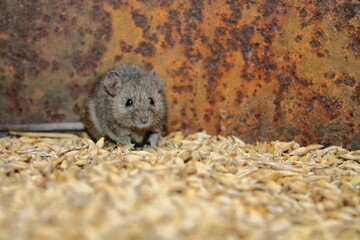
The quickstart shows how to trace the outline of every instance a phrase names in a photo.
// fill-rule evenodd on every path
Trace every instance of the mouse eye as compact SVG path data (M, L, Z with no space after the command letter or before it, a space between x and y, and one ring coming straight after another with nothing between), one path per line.
M127 99L126 104L125 106L129 107L130 106L134 103L133 102L131 99Z
M154 98L149 98L149 102L151 105L155 105L155 103L153 99Z

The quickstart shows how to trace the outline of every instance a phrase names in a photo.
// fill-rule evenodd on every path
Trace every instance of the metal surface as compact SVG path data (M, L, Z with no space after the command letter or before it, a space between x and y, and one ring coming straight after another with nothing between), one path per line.
M82 122L62 122L60 123L45 123L25 124L0 124L0 131L82 131L84 130L84 126Z
M249 142L269 140L295 140L303 144L314 143L335 144L350 148L360 148L360 6L358 1L249 1L221 0L205 1L163 0L55 1L0 1L0 123L28 123L74 121L78 120L82 102L94 80L112 67L121 63L134 62L156 70L166 81L167 95L170 113L168 125L170 131L181 130L189 133L203 129L212 134L234 134Z

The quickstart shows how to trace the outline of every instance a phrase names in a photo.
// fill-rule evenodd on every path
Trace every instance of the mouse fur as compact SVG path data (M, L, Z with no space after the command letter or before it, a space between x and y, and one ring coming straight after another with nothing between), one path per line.
M167 116L167 110L166 101L164 93L164 80L154 71L147 71L137 65L127 64L115 68L109 71L103 78L96 82L86 101L84 117L84 124L87 131L94 140L104 137L124 145L132 144L139 145L149 144L152 148L156 146L160 138L165 132L165 124Z

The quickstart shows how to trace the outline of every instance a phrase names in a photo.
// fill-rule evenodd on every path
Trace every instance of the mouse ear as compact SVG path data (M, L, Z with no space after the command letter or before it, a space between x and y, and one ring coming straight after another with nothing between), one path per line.
M106 89L109 93L110 95L114 96L120 92L122 86L121 85L121 80L118 74L118 73L111 71L105 77L103 81L103 83Z
M149 74L149 78L152 82L153 86L155 86L159 92L160 91L163 90L164 86L164 84L163 79L154 71L156 70L152 70Z

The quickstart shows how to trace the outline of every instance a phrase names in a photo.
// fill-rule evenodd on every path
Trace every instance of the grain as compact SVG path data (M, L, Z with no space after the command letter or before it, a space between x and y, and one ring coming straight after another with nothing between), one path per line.
M360 150L349 151L338 146L325 147L317 144L302 146L295 142L274 141L267 143L247 144L237 137L212 136L202 131L185 137L181 132L175 132L163 138L157 148L134 149L133 145L124 146L100 140L95 143L90 139L56 133L37 135L22 133L15 137L0 138L0 239L284 239L360 239L360 212Z

